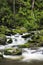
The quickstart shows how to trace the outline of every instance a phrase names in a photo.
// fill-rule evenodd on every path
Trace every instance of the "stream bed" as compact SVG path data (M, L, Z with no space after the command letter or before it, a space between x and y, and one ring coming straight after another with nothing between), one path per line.
M5 59L1 59L0 61L0 65L43 65L43 61L37 61L37 60L29 62L22 62L11 60Z

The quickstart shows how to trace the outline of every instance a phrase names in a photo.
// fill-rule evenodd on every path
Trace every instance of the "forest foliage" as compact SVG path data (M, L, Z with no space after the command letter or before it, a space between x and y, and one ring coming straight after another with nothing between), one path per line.
M6 29L9 33L9 30L14 29L18 29L23 27L24 28L28 30L29 31L34 30L43 29L43 0L0 0L0 33L6 33Z

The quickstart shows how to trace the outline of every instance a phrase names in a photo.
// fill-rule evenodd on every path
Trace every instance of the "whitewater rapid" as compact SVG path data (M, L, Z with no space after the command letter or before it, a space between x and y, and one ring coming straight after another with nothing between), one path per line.
M21 37L23 36L19 34L15 34L17 35L6 36L7 40L7 41L11 38L13 42L10 44L6 42L6 45L0 45L0 50L5 50L3 49L9 48L13 46L23 45L23 44L27 43L28 40L30 40L30 38L25 39ZM23 33L23 35L24 35L24 34Z
M22 55L24 58L22 61L28 62L32 60L36 60L43 61L43 47L39 47L36 51L35 49L33 50L30 49L30 51L27 47L27 50L25 47L24 51L25 51Z
M22 55L20 56L13 56L7 55L3 55L4 58L11 58L9 59L20 58L22 56L24 58L20 60L23 61L28 62L32 60L36 60L43 61L43 47L39 47L38 49L33 49L33 50L30 48L22 48ZM28 38L26 39L22 38L22 35L16 34L17 35L6 36L8 41L10 37L11 39L12 37L13 42L10 44L4 45L0 45L0 50L5 50L3 49L9 48L13 46L21 45L26 43L27 41L31 39L32 38ZM25 35L24 33L23 35ZM27 34L28 34L28 33L27 32Z

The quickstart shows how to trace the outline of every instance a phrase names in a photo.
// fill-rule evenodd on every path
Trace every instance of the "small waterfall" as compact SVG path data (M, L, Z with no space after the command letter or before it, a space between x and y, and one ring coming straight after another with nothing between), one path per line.
M14 46L21 45L27 43L27 42L30 38L25 39L21 37L23 36L17 33L16 35L6 36L7 40L7 41L11 38L13 42L9 44L7 43L5 44L8 44L3 46L3 45L0 46L0 50L3 49L8 48Z

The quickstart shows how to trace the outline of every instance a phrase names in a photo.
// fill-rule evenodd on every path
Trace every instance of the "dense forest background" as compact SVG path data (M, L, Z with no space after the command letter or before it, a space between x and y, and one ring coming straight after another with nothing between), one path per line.
M5 35L6 31L9 31L13 29L17 29L21 28L22 30L22 28L26 30L27 31L35 30L42 29L43 29L43 0L0 0L0 33L4 33Z

